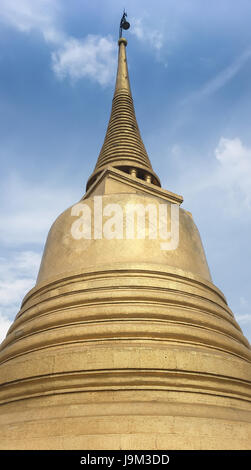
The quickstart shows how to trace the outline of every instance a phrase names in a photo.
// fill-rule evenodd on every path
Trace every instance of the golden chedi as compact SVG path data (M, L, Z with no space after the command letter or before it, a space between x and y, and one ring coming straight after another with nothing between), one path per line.
M0 448L5 449L249 449L251 440L250 347L226 302L224 296L212 282L199 233L190 213L180 208L182 197L161 188L158 176L154 173L138 129L129 83L126 55L126 39L120 38L118 68L111 114L106 136L95 168L87 183L87 191L82 200L59 216L49 232L36 285L24 298L21 309L1 346L0 359ZM157 236L150 222L150 211L146 218L146 236L133 237L123 217L128 208L157 207L170 208L171 220L179 234L165 243L158 230ZM117 225L112 211L119 207L121 211ZM104 236L105 227L110 236ZM111 224L116 234L113 238Z

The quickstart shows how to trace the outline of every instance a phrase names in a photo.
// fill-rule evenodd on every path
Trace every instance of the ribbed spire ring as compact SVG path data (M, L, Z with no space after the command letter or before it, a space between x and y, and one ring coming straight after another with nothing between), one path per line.
M130 86L126 55L126 49L127 41L123 37L118 40L119 47L118 66L116 83L112 106L111 114L104 142L99 155L98 160L93 173L87 183L87 190L102 171L109 166L119 168L128 173L134 171L138 177L146 179L156 185L160 186L160 182L158 177L153 171L150 161L141 137L135 114L134 106Z

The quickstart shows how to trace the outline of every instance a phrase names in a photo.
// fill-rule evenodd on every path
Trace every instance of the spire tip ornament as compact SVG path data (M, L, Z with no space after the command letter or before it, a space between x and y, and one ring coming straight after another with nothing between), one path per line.
M130 23L126 20L127 16L127 14L124 9L123 15L120 22L119 39L121 39L122 35L122 29L127 30L130 28Z

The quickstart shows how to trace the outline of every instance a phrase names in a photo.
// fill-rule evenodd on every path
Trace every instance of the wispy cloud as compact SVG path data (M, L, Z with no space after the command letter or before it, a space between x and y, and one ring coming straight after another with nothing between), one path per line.
M183 100L181 104L184 105L191 104L191 102L199 101L205 97L209 96L213 94L221 88L225 86L228 82L236 76L241 69L251 57L251 47L249 47L227 67L220 71L216 76L205 83L201 88L190 94Z
M131 33L137 37L140 41L145 41L146 44L151 46L153 49L157 50L157 51L161 49L163 45L163 34L158 29L151 27L147 24L148 22L146 18L134 18L134 17L130 20L131 22Z

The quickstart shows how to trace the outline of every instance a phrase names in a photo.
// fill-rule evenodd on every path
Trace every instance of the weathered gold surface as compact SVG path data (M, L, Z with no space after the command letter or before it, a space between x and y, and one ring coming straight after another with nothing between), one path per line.
M69 208L57 218L49 233L36 285L24 298L22 306L0 349L0 449L249 449L251 440L250 347L226 302L224 295L212 282L199 233L190 213L180 208L180 238L178 248L170 251L161 251L159 239L83 239L77 240L71 237L71 227L74 219ZM104 203L119 203L123 210L128 203L147 205L151 203L181 204L183 197L162 189L148 181L108 165L97 165L98 170L82 202L93 208L95 196L103 196ZM119 90L128 83L126 63L120 62L117 83ZM137 166L134 154L134 168L141 169L144 164L152 176L147 160ZM120 42L120 52L126 43L123 38Z

